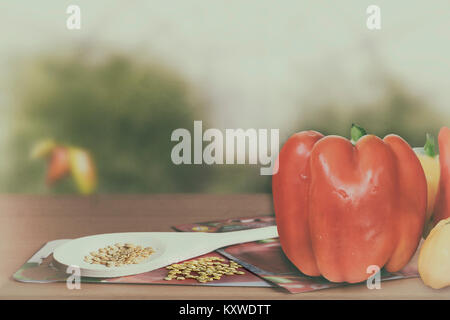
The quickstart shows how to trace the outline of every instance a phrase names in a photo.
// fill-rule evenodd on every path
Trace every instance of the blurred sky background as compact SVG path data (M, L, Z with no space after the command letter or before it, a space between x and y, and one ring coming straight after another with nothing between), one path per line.
M204 106L208 127L225 128L279 128L282 140L296 131L307 129L321 129L341 134L350 126L354 113L357 119L367 119L367 130L383 134L397 123L385 125L391 107L398 101L403 105L417 104L416 109L399 109L398 118L403 121L403 112L421 114L404 121L405 135L417 128L418 133L404 138L415 145L427 130L435 132L450 119L449 61L450 53L450 4L449 0L435 1L313 1L234 0L222 1L201 0L181 1L77 1L1 1L0 7L0 152L5 159L0 167L4 181L11 180L11 172L22 170L11 163L8 144L14 144L15 109L21 108L20 96L22 81L17 75L25 64L41 57L84 57L83 52L100 62L112 53L148 63L162 65L173 71L190 86ZM183 192L190 191L213 192L245 192L270 191L270 180L258 176L259 168L239 168L234 176L222 168L217 168L217 173L205 174L209 182L191 188L189 183L178 188L150 189L144 185L136 189L98 188L107 192ZM380 5L382 15L382 30L372 32L366 28L366 7L371 4ZM70 31L66 29L66 8L70 3L81 6L82 30ZM48 189L29 188L0 183L0 192L41 192ZM379 120L381 124L371 124L369 120L383 102L390 107ZM427 124L420 125L422 114L433 114ZM333 118L333 114L348 114L344 119ZM33 122L34 118L19 120ZM241 170L249 173L242 177ZM64 136L52 138L64 140Z

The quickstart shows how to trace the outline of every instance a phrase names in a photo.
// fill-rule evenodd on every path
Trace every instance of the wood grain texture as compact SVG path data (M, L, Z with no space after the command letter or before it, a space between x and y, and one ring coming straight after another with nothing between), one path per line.
M64 283L40 284L21 283L12 279L12 274L46 242L55 239L73 238L100 233L138 231L171 231L171 226L178 224L273 213L271 196L266 194L240 194L224 195L190 194L163 194L159 195L102 195L89 197L67 196L0 195L0 299L189 299L425 299L450 299L450 288L435 290L427 287L418 279L408 279L383 282L381 290L370 290L363 284L300 294L290 294L281 289L271 288L191 287L167 285L90 284L81 283L81 290L68 290Z

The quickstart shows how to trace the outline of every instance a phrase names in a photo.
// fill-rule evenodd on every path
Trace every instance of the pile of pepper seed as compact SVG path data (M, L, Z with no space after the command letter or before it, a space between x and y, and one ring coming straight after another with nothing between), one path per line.
M229 264L223 263L225 259L217 257L204 257L199 259L191 260L177 264L173 264L166 267L169 271L164 280L175 280L196 279L199 283L204 283L209 281L220 280L222 276L242 275L246 273L237 269L243 267L234 261L230 261Z
M101 248L95 251L89 253L91 254L84 257L84 261L91 264L100 264L104 265L108 267L119 267L125 265L133 264L137 264L143 261L149 257L154 252L153 248L149 247L144 248L141 246L128 243L123 244L117 243L116 244Z

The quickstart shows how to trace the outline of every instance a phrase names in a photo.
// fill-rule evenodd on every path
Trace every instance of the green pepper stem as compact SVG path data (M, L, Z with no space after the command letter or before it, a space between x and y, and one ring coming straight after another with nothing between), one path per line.
M430 157L435 157L436 155L435 140L433 136L431 134L427 133L426 136L426 142L424 146L424 153Z
M367 133L365 129L353 123L350 131L351 135L351 142L354 144L362 137L366 135Z

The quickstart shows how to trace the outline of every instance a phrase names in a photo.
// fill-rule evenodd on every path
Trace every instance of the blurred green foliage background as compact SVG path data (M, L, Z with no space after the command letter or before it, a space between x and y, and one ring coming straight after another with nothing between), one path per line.
M1 192L46 192L51 190L44 185L45 163L30 160L29 154L34 143L39 139L51 138L61 143L83 147L91 152L98 169L99 192L124 193L155 192L184 192L203 189L210 175L210 168L198 166L174 166L170 160L171 143L170 136L174 128L189 128L197 117L205 118L201 103L189 88L188 84L177 75L161 66L141 63L123 56L112 56L99 62L72 57L48 57L35 60L26 65L18 79L18 100L14 110L11 139L9 143L8 159L11 163L6 177L2 181ZM60 192L71 192L75 190L69 178L62 183L58 183L51 191Z
M170 159L172 147L177 143L170 140L172 130L185 127L192 133L194 120L203 120L203 129L279 129L281 146L291 134L303 130L312 130L349 137L350 124L356 123L380 137L394 132L414 146L423 146L426 132L436 135L441 126L450 124L448 77L450 72L448 35L450 2L446 0L427 2L400 0L382 2L382 30L369 30L366 25L367 4L358 0L347 0L344 5L339 2L285 0L282 5L271 0L223 1L144 1L122 2L77 0L81 10L81 29L67 29L69 1L47 0L34 3L19 1L3 1L0 5L0 30L4 31L0 47L0 193L72 193L77 191L72 179L62 179L51 187L46 184L47 163L44 159L32 160L29 155L35 143L44 139L54 139L58 144L80 147L90 152L98 170L98 193L212 192L220 193L271 192L271 176L260 176L260 165L174 165Z
M170 141L171 132L177 128L186 128L191 131L194 120L204 120L204 128L208 125L208 118L203 97L205 93L197 92L179 75L160 64L149 64L124 55L113 55L99 61L85 56L47 56L32 60L25 64L17 77L17 88L11 133L8 143L8 170L0 182L0 192L61 193L76 192L73 184L69 178L51 188L45 185L45 162L30 160L29 153L34 143L39 139L50 138L65 144L80 146L90 151L98 168L98 193L189 192L271 192L271 176L259 176L259 166L239 165L206 166L200 165L173 165L170 159L171 150L175 143ZM382 95L368 105L340 105L330 101L321 105L301 106L306 111L296 118L292 116L292 127L281 128L285 139L294 132L311 129L327 134L336 134L348 137L351 123L356 122L368 131L381 137L390 133L399 134L413 146L423 146L426 131L436 135L438 130L448 119L435 111L426 101L410 92L395 79L386 76L380 82Z
M342 106L336 104L332 101L309 109L299 122L299 128L308 128L319 131L326 135L335 134L350 138L350 127L352 122L356 123L365 128L367 132L381 137L394 133L404 138L412 147L422 147L425 142L425 134L430 133L436 137L440 128L448 123L448 116L439 112L423 98L410 91L399 81L391 77L384 77L380 80L381 94L377 99L365 105L358 104Z

